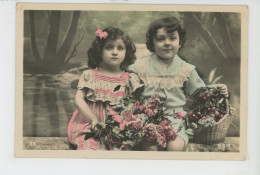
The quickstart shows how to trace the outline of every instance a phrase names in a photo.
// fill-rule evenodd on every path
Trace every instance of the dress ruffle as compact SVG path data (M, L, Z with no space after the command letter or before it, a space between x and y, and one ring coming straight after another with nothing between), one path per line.
M87 89L86 98L90 101L94 102L98 101L107 102L111 105L114 105L120 103L120 100L129 93L132 93L137 89L143 86L143 85L137 75L133 74L134 73L125 72L119 77L114 77L106 75L100 73L95 69L92 69L84 71L79 80L78 85L78 89L88 88Z
M182 87L184 82L187 81L190 75L191 70L195 68L195 66L188 63L184 61L181 64L179 70L177 74L172 76L171 75L167 75L164 77L157 76L153 76L148 73L148 69L146 59L139 59L141 60L137 60L135 64L140 78L144 83L146 85L150 87L161 88L169 90L175 87Z

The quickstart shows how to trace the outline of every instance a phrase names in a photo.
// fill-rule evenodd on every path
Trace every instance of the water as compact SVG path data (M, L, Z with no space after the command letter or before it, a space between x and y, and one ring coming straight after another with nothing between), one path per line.
M66 136L67 125L70 118L74 110L75 109L73 105L74 97L76 90L71 88L71 83L73 80L72 76L69 78L63 74L51 75L24 75L24 89L23 96L24 102L23 106L24 110L23 115L23 136L50 137L62 137ZM74 75L74 77L78 77L78 75Z

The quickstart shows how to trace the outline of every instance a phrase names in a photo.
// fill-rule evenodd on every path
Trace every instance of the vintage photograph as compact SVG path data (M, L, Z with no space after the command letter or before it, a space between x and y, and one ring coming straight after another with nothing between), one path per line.
M15 157L108 158L141 159L203 159L226 160L242 160L246 158L247 89L248 11L246 6L202 6L103 4L46 4L18 3L16 10L16 113L15 140Z

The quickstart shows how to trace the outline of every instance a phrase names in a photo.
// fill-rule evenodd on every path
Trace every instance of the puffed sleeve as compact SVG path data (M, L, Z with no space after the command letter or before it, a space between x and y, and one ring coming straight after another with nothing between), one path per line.
M133 73L132 72L129 76L128 80L129 92L131 94L137 91L139 91L140 94L140 91L143 91L144 85L140 78L139 78L137 74Z
M196 68L192 69L190 72L190 76L189 74L188 80L185 84L184 86L184 90L188 95L192 95L196 90L202 87L205 87L206 86L204 82L200 77L195 69Z
M137 69L135 65L136 64L133 64L129 65L126 69L126 71L133 73L138 73Z
M77 87L79 89L87 88L91 88L92 90L93 86L92 88L93 84L93 80L92 79L94 78L91 78L92 74L89 70L87 70L83 72L79 80Z

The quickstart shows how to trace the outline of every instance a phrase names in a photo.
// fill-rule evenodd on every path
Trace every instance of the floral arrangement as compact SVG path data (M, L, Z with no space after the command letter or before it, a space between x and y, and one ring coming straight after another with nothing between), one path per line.
M193 102L190 108L191 108L190 112L187 113L185 117L187 124L188 128L186 132L191 135L193 135L194 128L195 129L197 129L201 127L206 127L206 128L214 125L226 115L226 108L225 97L221 94L220 93L218 89L209 87L204 87L202 88L201 88L196 92L195 93Z
M150 98L146 101L136 101L134 104L134 113L142 115L141 116L142 120L144 124L143 129L143 137L142 141L145 142L153 144L157 144L161 147L166 147L167 145L168 140L174 140L176 137L176 133L172 126L172 124L168 117L173 117L168 114L164 113L164 109L162 104L160 104L160 98L159 100L157 93Z
M170 121L167 117L167 114L164 114L164 110L160 104L160 100L157 95L153 95L152 97L147 100L139 99L141 100L135 100L134 96L129 96L123 99L121 104L116 105L107 112L108 117L105 122L100 123L96 126L99 128L99 137L95 137L109 149L132 150L132 149L137 150L141 142L149 142L158 145L162 147L166 147L168 139L174 140L176 136L174 130ZM93 133L87 133L85 139L96 135L97 134L92 132Z
M87 139L90 137L95 137L95 139L100 141L101 143L105 145L108 150L113 150L117 149L124 150L135 149L136 145L141 142L143 131L142 133L143 123L141 119L140 120L140 115L134 115L132 113L135 100L133 96L129 96L124 98L120 104L114 106L108 110L107 115L107 119L103 122L97 124L98 131L91 130L92 132L86 134L85 139Z

